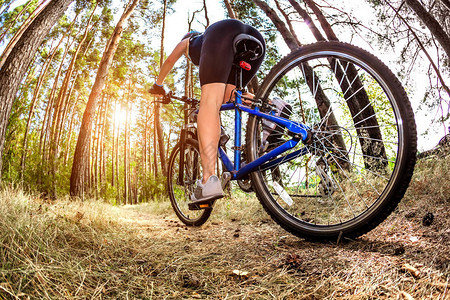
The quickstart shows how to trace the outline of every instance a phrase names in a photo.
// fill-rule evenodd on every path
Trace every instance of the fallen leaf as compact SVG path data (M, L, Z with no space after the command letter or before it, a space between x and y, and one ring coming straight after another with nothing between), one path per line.
M409 293L402 291L400 291L399 295L399 299L411 300L415 300L414 299Z
M413 236L411 238L410 236L410 241L414 243L418 241L419 239L417 237Z
M248 277L249 272L245 271L238 270L236 269L237 270L233 270L232 274L233 272L233 274L238 276L241 277Z
M402 269L408 271L413 277L418 278L420 275L420 271L411 265L407 263L405 263L402 267Z

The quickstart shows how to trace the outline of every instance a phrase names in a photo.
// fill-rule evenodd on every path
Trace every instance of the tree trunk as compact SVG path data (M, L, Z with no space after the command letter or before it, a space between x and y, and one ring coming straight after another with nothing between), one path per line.
M49 152L46 146L48 141L50 143L51 141L49 136L51 132L52 116L54 119L54 114L55 113L51 114L52 108L56 107L55 99L55 95L58 88L59 78L61 75L65 60L65 59L74 40L69 43L69 40L67 43L64 54L63 54L60 65L56 74L52 88L47 105L44 121L42 125L40 140L40 149L42 149L42 160L48 163L48 157Z
M229 18L233 19L237 19L235 14L229 1L228 0L224 0L224 3L226 7L229 17Z
M47 118L48 119L52 105L52 95L51 93L48 102L47 100L47 105L45 111L44 118L42 122L40 133L39 144L39 145L38 149L40 157L42 154L42 147L44 135L44 130L46 129L46 125L48 122ZM54 49L51 56L51 60L52 60L54 56L58 51L59 47L68 35L72 28L77 18L78 14L77 14L63 35L58 44ZM40 163L40 170L43 174L42 170L43 160L45 159L42 159ZM59 70L56 75L53 77L59 77ZM42 177L38 177L39 181ZM57 82L56 78L55 80L55 84ZM68 40L67 44L68 42L69 44L69 38ZM53 91L55 89L52 89L52 93Z
M155 123L156 123L155 118L156 120L156 103L154 104L155 109L153 110L155 110L153 118L153 150L154 156L153 154L154 168L154 177L156 178L158 175L158 170L157 151L157 133Z
M38 7L33 11L23 23L13 36L4 50L0 57L0 68L2 67L7 57L8 57L14 46L31 23L38 15L42 10L42 5L44 4L45 0L44 1L40 3ZM18 18L21 14L21 13L25 11L28 6L28 5L32 3L32 1L28 1L28 3L24 9L20 12L16 18ZM0 38L0 41L2 41L5 35L6 35L10 28L7 28L4 32ZM10 27L15 23L13 21Z
M331 26L313 0L304 0L304 1L312 10L316 16L318 20L328 39L334 41L338 41L338 39L333 30Z
M33 1L28 1L22 9L16 16L13 21L8 22L11 24L5 28L0 36L0 43L6 35L14 24L15 24L18 19L26 10L32 2ZM22 25L16 33L19 33L21 28L21 27L25 25L28 19L22 24ZM11 40L13 40L16 35L15 34ZM29 17L33 14L32 12ZM0 57L3 57L3 53L2 56ZM1 68L1 63L0 66Z
M421 4L418 0L406 0L407 5L413 10L423 23L430 31L440 44L446 53L450 61L450 37L445 31L439 23Z
M97 7L97 1L96 3L86 25L85 31L72 57L72 59L64 77L63 82L58 94L55 105L54 116L52 121L50 149L51 156L50 159L52 162L52 172L54 175L57 171L57 164L56 160L58 159L59 137L62 130L62 124L64 109L66 106L66 98L68 102L70 95L67 94L69 88L69 84L72 77L74 71L74 67L81 47L86 39L89 31L89 27Z
M379 157L386 158L386 153L378 123L375 112L370 104L370 100L359 77L358 73L354 65L351 64L347 67L337 63L335 59L329 59L331 69L335 71L336 78L341 84L341 89L354 121L358 136L362 137L359 140L363 154L365 155L365 167L372 168L384 167L384 163L380 165L373 164L377 161L370 158L375 157ZM338 39L331 26L313 0L304 0L307 5L311 8L318 19L328 39L338 41ZM367 135L371 138L372 143L366 139ZM345 153L345 147L339 151ZM346 77L350 80L341 80ZM347 96L351 96L351 99L347 99Z
M207 9L206 0L203 0L203 4L205 15L206 25L204 26L208 27L210 25L210 21L208 15Z
M71 150L71 142L73 123L75 116L75 111L72 112L72 116L70 119L68 130L68 134L67 138L66 147L64 158L64 164L66 164L68 159L69 154Z
M327 118L327 125L336 125L338 124L333 112L329 113L330 102L319 83L315 79L314 70L308 64L304 64L303 66L305 70L305 79L311 91L315 91L315 101L321 118ZM289 48L293 50L299 47L295 38L278 16L274 10L269 7L266 3L259 0L254 0L257 5L261 8L272 21L282 36ZM341 135L335 135L337 147L341 150L342 153L346 153L345 148L345 143ZM347 168L349 164L342 163L343 167Z
M103 111L105 103L105 93L102 93L102 99L100 103L96 118L94 136L94 143L93 148L95 148L93 151L93 171L94 177L93 183L95 190L95 197L98 198L99 189L98 187L99 181L99 177L101 162L99 162L100 158L100 145L101 133L103 126Z
M142 157L143 167L143 178L145 183L147 180L147 154L148 144L147 146L148 138L147 140L148 134L148 123L149 107L147 104L145 107L145 119L144 128L143 153Z
M295 38L289 30L285 25L283 21L279 18L275 11L271 8L269 6L265 1L259 0L253 0L265 13L272 21L275 26L282 36L286 43L288 47L292 50L293 50L299 47Z
M6 129L14 100L21 81L27 70L38 48L54 24L63 14L73 0L52 0L32 22L24 32L11 51L0 70L0 178L2 167L2 157L5 139Z
M286 22L288 26L290 31L295 39L297 44L300 46L301 44L300 40L299 40L297 35L296 34L288 15L284 12L280 5L279 1L277 0L275 0L275 3L278 9L285 19ZM291 3L292 5L292 1L290 1Z
M117 204L121 204L120 188L120 184L119 161L120 161L119 154L120 153L119 149L120 147L119 146L120 126L120 121L119 119L117 126L116 146L115 154L116 174L116 186L117 186L116 190Z
M394 11L396 15L405 25L411 33L418 44L420 48L424 53L433 69L435 71L440 83L450 98L450 89L446 84L444 79L438 67L434 62L431 56L428 52L425 46L414 30L409 24L407 20L400 14L398 10L393 7L388 1L384 2Z
M161 168L163 176L167 175L166 174L166 159L164 143L164 139L161 121L160 115L161 107L160 103L156 103L155 110L155 124L156 132L155 139L157 135L157 138L160 158ZM167 0L164 0L164 10L162 22L161 41L160 56L161 54L160 61L160 69L162 65L164 58L164 38L165 26L167 6Z
M100 143L100 153L99 162L100 168L99 177L99 181L101 189L100 190L102 196L104 193L104 187L106 163L104 162L106 161L105 154L105 139L106 127L108 122L108 118L107 118L110 99L110 95L106 95L106 101L105 101L102 115L101 130L100 139L99 137Z
M1 12L0 11L0 15L3 15L8 9L9 11L10 5L16 0L11 0L7 1L2 1L1 5L0 3L0 7L1 9L4 5L5 6Z
M312 19L308 13L301 7L297 1L293 0L289 0L289 1L296 11L297 11L313 34L317 41L322 41L326 40L323 36L322 34L314 23Z
M127 146L126 151L126 158L127 160L126 164L127 176L126 175L127 180L128 194L127 196L128 200L128 204L133 204L132 201L132 193L131 174L131 170L130 166L131 166L130 162L131 158L131 147L130 128L130 124L131 112L132 106L131 108L132 103L127 103L127 112L126 116L127 124L126 126L127 130L127 136L125 140L126 146Z
M129 183L128 174L128 150L129 146L128 143L129 127L128 112L129 106L127 102L125 102L126 108L125 127L124 148L123 146L124 166L123 164L124 172L123 178L124 188L124 205L129 204L129 198L128 196L129 188L128 181Z
M82 184L83 170L85 169L88 162L88 146L92 128L92 124L97 106L98 98L103 89L108 72L110 66L121 37L123 26L137 5L140 0L132 0L127 6L122 16L118 22L112 35L106 46L105 51L101 60L95 81L85 109L74 155L74 159L70 181L70 192L71 196L82 196Z
M442 4L443 2L443 5L447 6L445 7L450 10L450 1L448 0L441 0Z
M39 96L40 89L46 75L55 53L60 44L54 48L54 51L50 51L51 55L49 55L44 63L35 88L33 92L33 97L31 103L24 135L22 146L21 168L20 173L20 179L24 178L23 177L23 173L25 169L27 152L28 132L31 125L31 121L34 114L34 109L38 100ZM62 42L63 38L59 41Z
M116 123L117 122L115 117L113 117L113 123L112 121L113 127L112 142L112 146L111 157L112 155L111 164L111 186L115 187L115 171L114 167L115 163L115 148L116 148L115 144L116 128L117 128ZM113 116L114 116L117 110L117 99L115 100L114 109Z

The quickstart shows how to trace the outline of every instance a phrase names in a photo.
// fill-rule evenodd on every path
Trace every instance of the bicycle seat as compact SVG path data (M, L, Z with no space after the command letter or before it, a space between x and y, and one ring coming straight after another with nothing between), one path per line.
M233 41L233 48L235 55L235 61L242 60L255 60L260 57L264 54L264 48L262 44L259 40L252 36L244 33L243 33L236 36Z

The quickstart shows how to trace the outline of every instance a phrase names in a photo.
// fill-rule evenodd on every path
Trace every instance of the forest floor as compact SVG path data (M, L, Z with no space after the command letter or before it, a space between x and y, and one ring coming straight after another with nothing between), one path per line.
M4 189L0 196L0 299L186 299L450 299L450 164L448 160L420 162L406 196L392 215L374 230L358 239L339 243L312 243L288 234L270 219L253 196L239 194L217 206L208 222L200 228L187 228L178 221L166 201L132 206L114 207L100 202L88 201L83 203L60 200L50 203L38 197L29 196L15 190ZM432 222L423 222L425 215L434 215Z

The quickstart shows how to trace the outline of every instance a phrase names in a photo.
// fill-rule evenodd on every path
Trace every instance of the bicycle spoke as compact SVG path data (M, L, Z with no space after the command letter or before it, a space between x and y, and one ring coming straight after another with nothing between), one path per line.
M310 237L316 233L323 237L339 236L346 230L358 235L365 231L362 226L369 228L370 220L377 217L372 211L381 205L388 211L392 210L391 200L396 204L400 198L394 196L405 191L402 182L409 181L410 177L403 179L401 160L405 160L404 152L411 152L411 140L405 137L403 130L412 123L408 115L398 113L407 101L398 91L393 91L390 87L399 88L394 76L384 74L387 70L377 63L373 66L368 65L359 54L364 50L342 47L336 42L336 48L324 49L326 43L310 46L315 52L295 51L275 67L268 79L262 85L262 99L280 98L289 104L286 117L294 122L307 125L310 129L308 139L265 164L251 175L256 184L258 197L277 222L295 233L299 232ZM250 156L253 160L292 139L292 135L282 126L274 125L269 135L262 141L262 126L250 127L250 130L260 129L256 146ZM343 49L351 49L350 54L342 53ZM268 146L260 147L265 140L269 142ZM352 56L353 51L359 55ZM414 158L408 157L410 163ZM282 117L280 112L275 114Z

